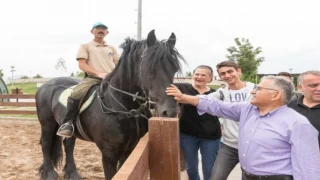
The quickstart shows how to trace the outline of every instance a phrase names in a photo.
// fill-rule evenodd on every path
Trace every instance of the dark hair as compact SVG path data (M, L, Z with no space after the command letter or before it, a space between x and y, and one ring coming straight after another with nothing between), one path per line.
M232 67L236 69L237 71L238 67L238 66L234 61L230 60L226 60L228 61L223 61L219 63L216 65L217 71L221 68L224 67Z
M197 67L193 70L193 73L195 73L195 70L199 68L206 69L210 70L210 75L213 76L213 69L209 66L205 65L201 65Z
M287 77L292 78L292 75L290 73L286 72L280 72L276 75L279 76L283 76Z

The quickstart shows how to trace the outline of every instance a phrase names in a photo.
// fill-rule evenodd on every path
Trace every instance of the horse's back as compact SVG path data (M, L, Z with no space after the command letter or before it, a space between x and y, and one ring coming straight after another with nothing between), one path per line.
M67 77L58 77L60 78L55 78L48 81L41 86L38 90L36 94L36 99L39 100L39 98L43 97L44 96L48 97L49 96L55 92L69 88L69 87L77 84L81 81L78 79Z
M70 87L79 83L81 81L78 79L67 77L58 77L60 78L55 78L50 80L42 85L38 90L35 97L36 101L37 112L39 120L42 119L41 117L55 116L52 114L56 114L61 111L59 109L57 113L53 113L54 109L58 109L57 108L62 109L59 104L58 99L61 93L66 89Z

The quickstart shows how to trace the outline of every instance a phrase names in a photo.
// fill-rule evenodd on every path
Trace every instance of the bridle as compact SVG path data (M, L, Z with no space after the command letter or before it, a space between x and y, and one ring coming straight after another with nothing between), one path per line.
M152 101L149 97L148 92L144 87L143 85L142 74L141 75L142 70L143 58L145 54L146 48L145 48L141 56L139 68L139 78L142 85L142 91L144 95L145 96L140 96L138 91L135 94L128 92L122 90L112 86L110 82L107 82L109 88L108 89L110 96L125 110L123 111L115 110L111 108L108 108L104 102L103 101L103 83L100 84L100 88L99 90L98 97L99 103L103 113L108 113L106 114L115 113L125 114L128 118L135 117L139 117L141 116L147 119L149 119L142 114L142 111L146 109L148 107L149 111L150 109L150 105L153 104L155 105L156 103ZM137 101L140 105L140 107L136 109L133 109L129 110L120 102L118 100L113 94L111 90L112 89L113 90L132 97L133 102ZM141 103L136 100L140 100L144 102L145 103Z
M142 117L148 120L149 119L144 113L146 109L150 110L150 104L155 104L155 102L151 101L149 97L146 95L148 95L147 91L143 90L144 95L146 96L138 96L139 92L135 93L135 94L128 92L122 90L114 87L108 81L108 90L111 97L124 109L123 111L115 110L111 108L107 107L103 100L104 99L103 92L103 83L100 84L100 87L97 98L99 102L102 112L106 114L110 114L114 113L123 114L127 116L125 117L132 118L132 116L135 120L137 132L136 130L136 136L137 136L135 141L131 148L133 149L138 142L140 138L139 139L140 130L139 121L139 117ZM133 102L135 101L139 103L140 104L139 108L130 110L127 108L120 102L118 100L113 94L111 90L112 89L113 90L132 97L133 98ZM126 149L128 149L130 139L126 145ZM137 100L145 101L142 103L138 102Z
M97 94L98 94L97 98L101 108L102 112L106 114L112 114L116 113L119 114L123 114L127 117L130 118L134 117L136 125L137 132L136 130L137 136L135 142L131 148L135 147L139 140L140 129L139 124L139 118L142 117L148 120L149 118L144 114L145 110L149 110L149 112L151 108L150 105L153 104L157 104L150 99L148 91L144 88L142 79L142 75L141 73L143 57L145 50L144 51L141 58L140 65L140 71L139 75L140 81L142 85L142 89L143 95L139 95L139 91L134 94L126 91L124 91L113 86L112 86L110 82L107 82L108 86L107 90L108 90L109 94L117 104L121 106L123 110L116 110L112 108L107 107L103 100L104 99L103 92L103 83L101 83ZM141 105L136 109L132 109L130 110L127 108L120 102L118 100L114 95L115 94L111 91L115 91L128 96L131 96L133 102L136 102ZM128 150L129 143L127 143L126 147ZM140 102L138 101L142 101L142 103Z
M103 92L103 85L101 82L98 94L98 99L102 112L106 114L117 113L126 115L128 118L135 117L140 117L140 116L145 118L148 119L142 112L144 110L148 107L150 110L150 105L152 104L156 104L155 102L151 101L151 99L146 95L148 94L146 90L143 90L143 94L144 92L145 96L140 96L138 92L134 94L129 92L124 91L120 89L114 87L109 83L111 82L107 82L109 88L108 89L109 93L111 96L124 110L115 110L111 108L107 107L103 100L104 99ZM139 103L140 105L140 107L136 109L132 109L130 110L127 108L120 102L118 100L114 95L111 90L112 89L113 90L132 97L133 102L135 101ZM140 100L144 102L145 103L141 103L136 100Z

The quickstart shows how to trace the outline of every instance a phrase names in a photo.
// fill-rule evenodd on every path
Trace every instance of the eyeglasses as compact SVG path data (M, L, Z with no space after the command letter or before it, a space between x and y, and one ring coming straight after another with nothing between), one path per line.
M257 86L253 89L257 91L264 89L268 90L277 91L277 92L280 90L270 88L260 87L261 86Z

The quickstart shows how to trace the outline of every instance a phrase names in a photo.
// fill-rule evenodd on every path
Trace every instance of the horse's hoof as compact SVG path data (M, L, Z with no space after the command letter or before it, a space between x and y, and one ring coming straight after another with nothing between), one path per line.
M76 171L74 172L66 172L64 175L64 179L71 180L82 180L82 178Z
M53 170L51 171L46 172L48 173L42 172L41 173L41 178L39 179L44 180L58 180L58 176L59 177L57 172Z

